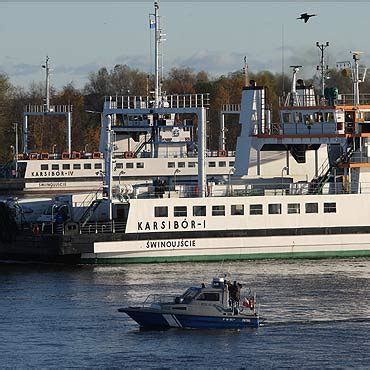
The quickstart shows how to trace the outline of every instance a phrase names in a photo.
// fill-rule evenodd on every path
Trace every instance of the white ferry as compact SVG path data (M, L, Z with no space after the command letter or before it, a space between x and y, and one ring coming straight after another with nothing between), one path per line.
M168 186L172 186L176 183L195 183L197 178L197 154L195 113L188 114L187 108L196 106L209 107L209 94L167 95L162 91L162 69L159 63L163 39L163 33L160 25L159 6L157 2L153 13L155 60L155 89L149 96L106 96L101 117L110 117L112 130L115 137L115 149L113 155L113 181L118 185L131 185L141 183L150 183L158 177ZM50 105L50 64L47 56L44 66L46 73L46 96L44 105L28 105L24 107L22 149L18 149L18 133L16 133L16 144L14 150L14 162L0 170L0 190L22 191L26 193L64 193L96 191L103 186L105 167L104 155L106 148L106 120L102 119L99 151L90 153L72 150L72 123L73 107L69 105ZM55 154L55 145L51 146L53 153L32 151L29 147L30 124L35 117L43 117L49 119L61 117L66 119L66 135L65 152ZM235 152L225 150L224 142L218 151L207 150L206 157L209 178L220 180L227 179L230 169L234 167Z
M223 184L210 180L206 157L206 120L207 98L203 94L193 98L168 99L166 107L156 101L152 107L135 98L126 98L127 104L119 103L122 99L109 100L103 113L104 173L104 187L102 192L93 192L84 200L58 200L51 207L51 223L47 221L31 226L33 236L19 239L19 244L32 243L43 243L48 246L52 237L61 255L74 255L81 263L118 263L228 260L270 258L309 258L370 255L369 191L370 177L370 98L359 93L359 85L364 79L366 70L360 70L358 53L354 51L353 60L344 63L352 69L353 95L338 94L335 89L322 89L321 95L297 77L301 66L293 66L291 91L281 102L279 122L272 122L268 103L267 89L248 79L247 68L240 109L241 134L238 138L234 166L228 170L227 179ZM173 186L168 187L161 181L128 187L115 182L118 147L115 132L117 114L124 116L154 116L189 114L197 115L197 185L176 183L176 166ZM265 153L275 154L284 151L283 161L264 161Z
M69 245L82 263L115 263L233 260L243 259L360 256L370 256L369 191L369 168L370 106L365 97L359 94L359 58L356 52L353 56L354 96L330 94L325 98L316 95L312 87L297 79L298 67L293 68L292 88L281 107L279 123L271 122L266 102L266 89L253 81L243 88L240 119L241 132L238 138L234 173L230 173L228 183L216 184L206 180L205 151L205 107L197 106L185 108L197 113L199 129L198 144L198 184L194 186L180 184L168 190L160 184L133 187L130 193L112 185L114 142L110 116L103 117L107 128L105 160L105 189L102 197L95 197L82 206L70 208L70 219L54 224L54 231L60 234L62 245ZM284 147L286 152L286 162L279 177L248 176L251 150L257 151L257 168L262 174L264 165L259 159L262 151L281 151ZM312 165L312 171L303 179L301 175L296 176L291 171L293 161L303 166ZM324 163L320 163L320 146L328 152ZM155 108L160 114L162 108Z

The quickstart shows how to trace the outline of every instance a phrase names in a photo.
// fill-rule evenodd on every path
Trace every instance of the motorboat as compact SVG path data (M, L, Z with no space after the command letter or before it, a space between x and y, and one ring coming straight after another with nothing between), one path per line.
M258 328L260 324L260 320L256 302L256 295L250 293L241 298L241 292L242 284L236 282L232 283L224 277L215 277L209 286L204 285L190 287L180 296L173 296L153 294L149 295L142 305L138 306L132 306L118 309L119 312L125 313L143 328L163 329L172 328L213 329L240 329L248 327L254 328Z

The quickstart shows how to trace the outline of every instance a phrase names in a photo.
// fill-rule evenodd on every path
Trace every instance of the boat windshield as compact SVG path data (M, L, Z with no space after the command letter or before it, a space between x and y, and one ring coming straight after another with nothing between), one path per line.
M183 304L184 303L190 303L196 295L200 292L201 288L191 287L181 296Z

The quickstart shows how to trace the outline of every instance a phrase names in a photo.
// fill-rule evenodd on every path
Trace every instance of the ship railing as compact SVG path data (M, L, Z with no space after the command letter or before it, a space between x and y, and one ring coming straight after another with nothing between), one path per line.
M50 105L48 110L46 105L41 104L39 105L35 105L29 104L24 107L24 112L27 113L70 113L74 110L72 105Z
M160 101L159 108L187 108L208 107L210 103L210 93L201 93L197 94L168 95L161 97ZM104 109L147 109L154 108L154 101L151 97L145 96L106 96L104 103Z
M357 164L361 164L370 163L370 157L366 154L368 153L357 153L359 152L352 154L349 160L349 163L354 164L359 163Z
M237 113L241 111L241 105L239 104L223 104L221 107L221 113Z
M81 224L79 229L79 233L82 234L95 234L120 233L124 233L126 229L126 222L122 221L117 221L113 220L109 222L100 221L92 222L88 222L84 225Z
M289 92L286 97L283 97L279 98L279 102L280 106L291 107L291 106L304 107L316 106L318 105L325 104L320 98L318 95L314 94L306 94L294 93L296 94Z
M126 221L117 221L113 220L111 221L104 221L88 222L85 224L80 223L78 228L76 229L79 234L105 234L124 233L126 229ZM27 230L31 233L35 235L42 234L61 234L63 235L67 233L64 223L56 223L48 222L36 223L38 222L27 225L26 224L22 225L22 230Z
M337 106L338 105L356 105L355 102L354 95L352 94L339 94L338 97L335 102ZM359 104L362 105L369 105L370 103L370 94L360 94L359 97Z
M149 294L142 304L142 307L149 307L156 304L163 304L167 303L171 304L175 303L176 296L167 294L168 295L158 294Z
M103 190L102 186L96 190L92 192L87 194L84 199L80 202L77 202L73 204L73 208L79 210L79 214L74 214L74 219L80 219L83 215L88 207L90 207L95 200L96 202L99 197L99 194L102 194Z
M129 198L142 199L167 198L192 198L201 197L202 193L207 197L247 197L254 196L309 195L359 194L370 194L370 183L362 182L351 182L350 185L343 175L336 175L335 170L329 177L327 181L323 185L316 177L309 181L304 181L292 182L290 178L284 178L280 182L256 184L240 185L231 183L216 184L212 182L208 183L203 192L199 189L197 185L185 185L181 184L156 186L152 185L143 187L134 187L134 191Z

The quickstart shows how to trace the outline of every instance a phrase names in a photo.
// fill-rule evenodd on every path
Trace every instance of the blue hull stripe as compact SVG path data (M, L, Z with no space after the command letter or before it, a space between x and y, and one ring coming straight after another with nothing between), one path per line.
M236 329L250 327L257 328L259 325L259 320L257 317L247 318L231 316L224 316L220 317L212 316L201 316L177 314L168 314L127 310L129 311L125 311L128 315L142 327L165 328L175 327L194 328L203 328Z

